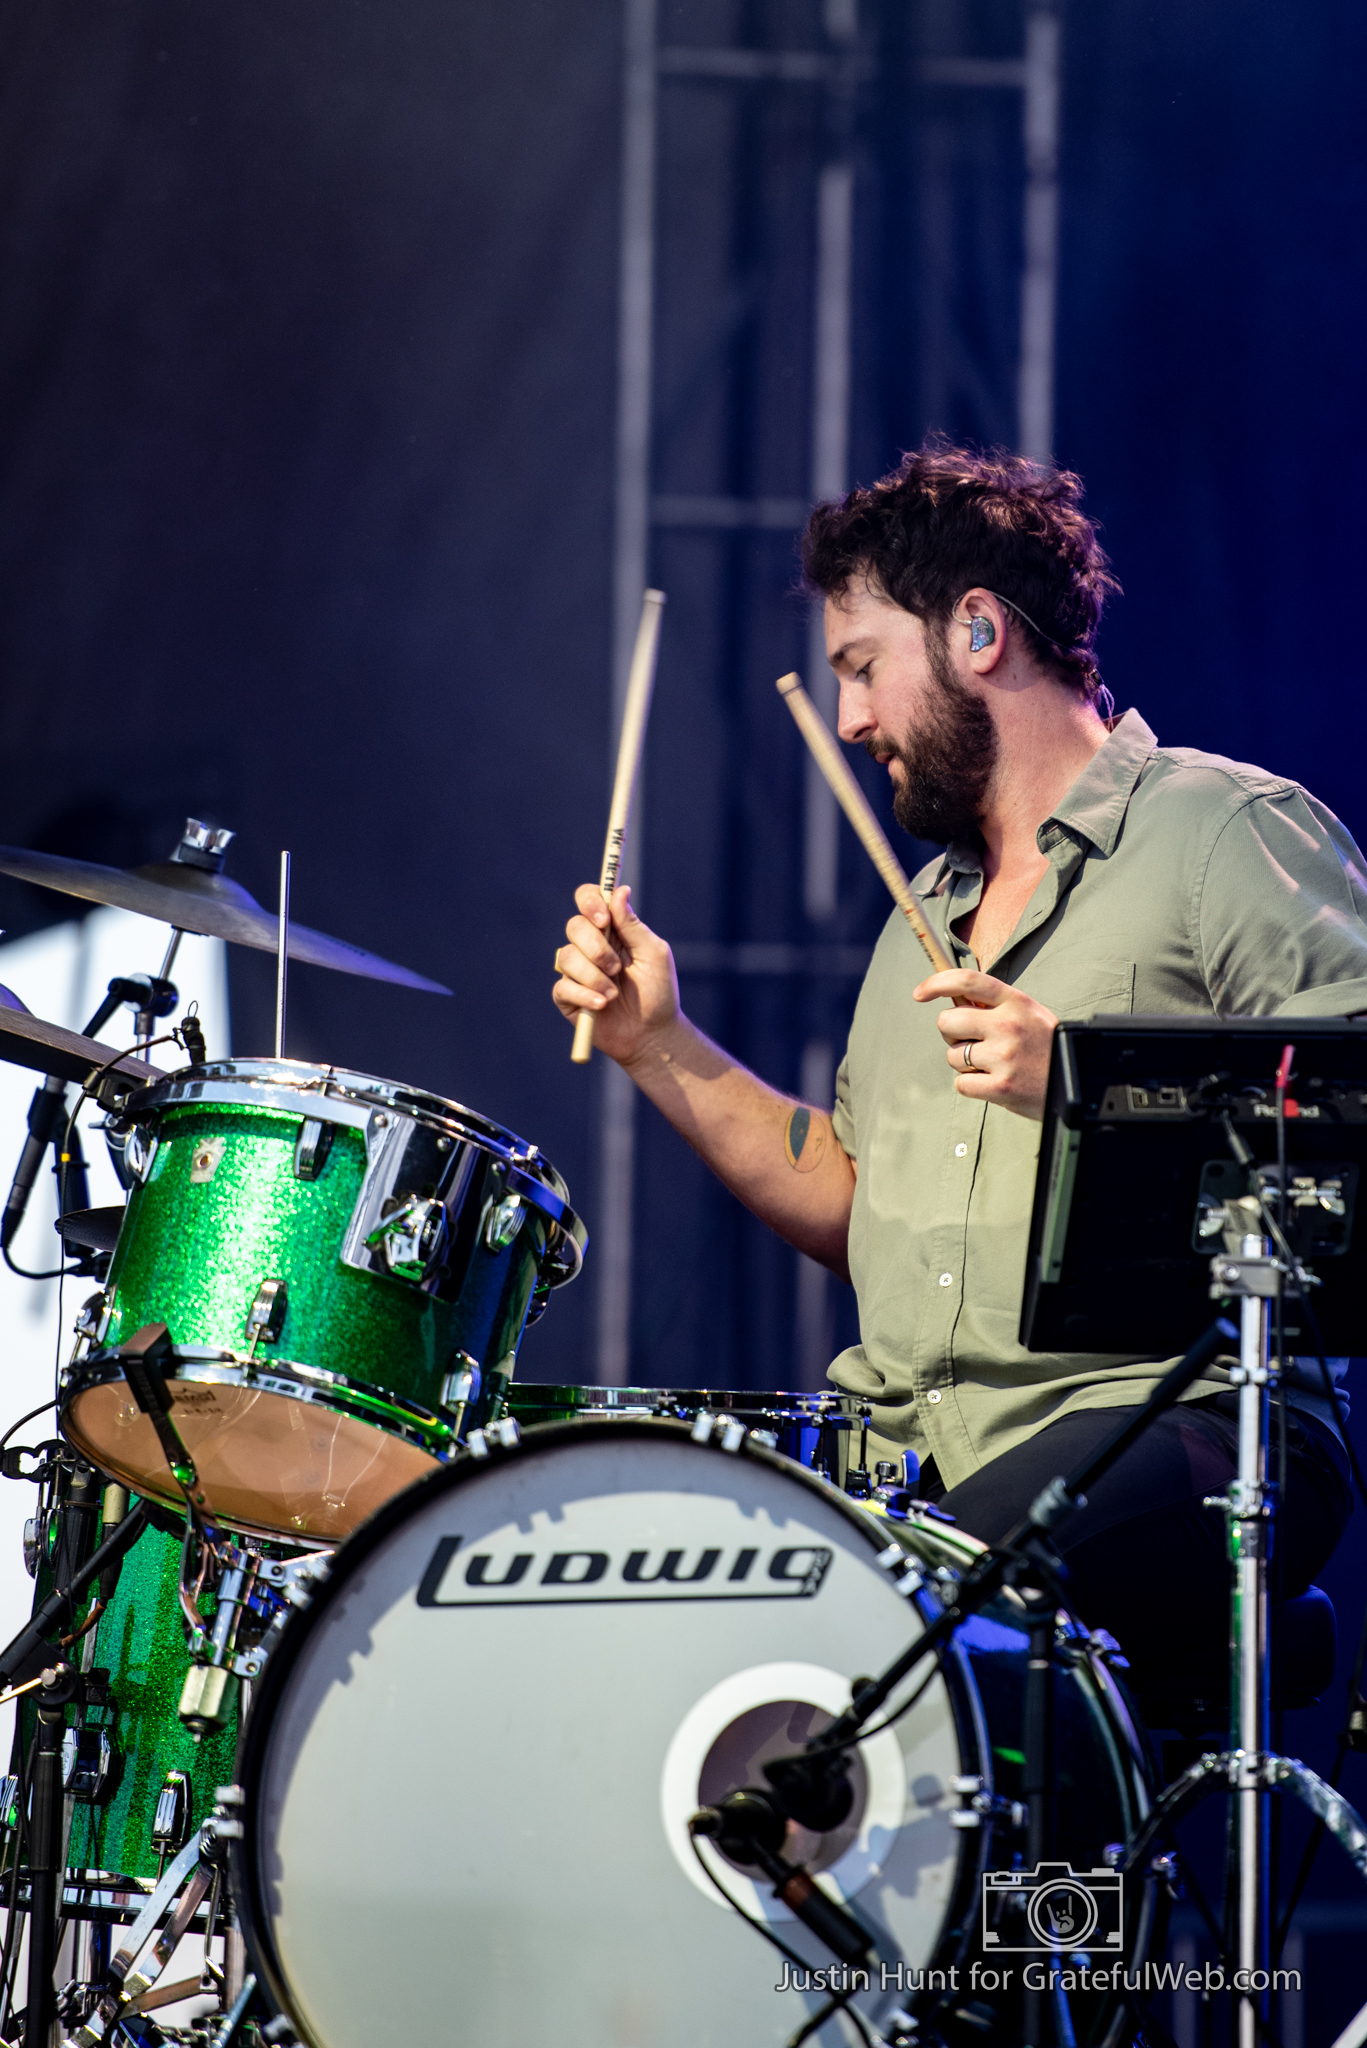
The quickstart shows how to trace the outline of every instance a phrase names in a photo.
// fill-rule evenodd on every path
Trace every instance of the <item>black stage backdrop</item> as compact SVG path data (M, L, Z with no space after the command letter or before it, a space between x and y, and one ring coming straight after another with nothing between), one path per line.
M546 993L554 928L570 883L589 866L609 731L606 676L615 313L617 18L593 4L238 4L210 10L152 3L7 10L0 112L0 274L8 307L0 347L0 652L5 736L0 838L116 859L164 857L187 810L238 829L229 871L272 904L278 848L293 849L295 916L416 967L455 989L454 1001L295 968L289 1048L453 1094L541 1142L586 1203L592 1157L583 1077L571 1075ZM236 1049L270 1050L270 962L238 953L232 963ZM578 1377L588 1294L579 1287L547 1319L567 1377Z
M279 846L294 850L296 916L450 982L453 1001L295 970L290 1048L454 1094L542 1144L594 1224L598 1080L571 1069L546 987L571 884L595 870L606 790L619 137L620 12L604 0L414 0L24 7L0 5L0 839L123 862L165 854L187 810L237 828L231 872L272 903ZM1103 641L1109 680L1170 741L1211 746L1297 773L1363 832L1359 661L1363 135L1344 84L1367 52L1361 10L1119 0L1067 14L1058 455L1084 472L1126 588ZM671 608L650 761L646 913L690 941L807 938L794 879L801 759L772 696L772 676L804 656L787 535L738 541L727 574L765 593L723 654L726 620ZM929 416L916 364L915 89L898 78L951 14L961 46L990 55L1019 49L1019 8L869 7L864 36L885 68L864 112L854 465L867 478L927 428L1010 435L1019 195L1017 115L1001 101L982 122L978 177L1001 182L999 238L962 249L990 387L982 403ZM655 1380L790 1382L792 1269L647 1111L641 1153L634 1371ZM690 984L701 1015L776 1081L793 1086L815 998L786 984L739 995ZM664 37L801 45L818 33L816 9L669 2ZM557 1300L522 1361L536 1378L594 1377L589 1281ZM806 416L757 393L765 419L798 423L784 475L706 476L659 426L678 489L804 490ZM269 962L237 954L232 970L237 1049L269 1045ZM842 941L871 941L885 908L846 847ZM687 594L695 541L664 537L651 568ZM10 888L0 908L12 932L60 907ZM735 159L698 150L697 216ZM841 1035L855 982L820 999L820 1028ZM719 797L715 762L730 749L741 767ZM693 188L668 197L665 224L689 216Z

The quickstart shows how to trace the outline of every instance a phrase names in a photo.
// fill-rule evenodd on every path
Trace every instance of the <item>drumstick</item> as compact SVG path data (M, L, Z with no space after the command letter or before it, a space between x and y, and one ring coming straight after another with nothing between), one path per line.
M812 754L836 798L893 897L912 928L937 972L950 971L953 966L925 921L910 884L869 803L833 737L795 672L778 679L776 687L787 703Z
M648 718L656 668L662 612L667 597L660 590L646 589L629 673L599 886L604 900L609 902L616 888ZM596 1013L582 1009L576 1023L571 1053L572 1063L583 1064L590 1060Z

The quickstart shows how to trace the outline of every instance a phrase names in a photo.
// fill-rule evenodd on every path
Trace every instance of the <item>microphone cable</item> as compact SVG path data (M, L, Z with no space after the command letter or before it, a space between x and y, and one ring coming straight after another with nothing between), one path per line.
M736 1915L765 1939L801 1972L808 1972L813 1966L801 1957L773 1932L767 1924L746 1910L712 1869L702 1854L699 1841L690 1831L690 1843L695 1857L709 1882ZM876 2037L870 2030L863 2016L849 2002L856 1992L852 1990L836 1994L791 2037L784 2048L799 2048L837 2013L854 2021L864 2048L877 2048Z

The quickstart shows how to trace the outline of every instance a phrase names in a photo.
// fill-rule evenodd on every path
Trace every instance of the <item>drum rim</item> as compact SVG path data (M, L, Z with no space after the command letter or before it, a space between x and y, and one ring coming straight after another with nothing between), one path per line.
M458 1101L332 1064L257 1057L210 1062L176 1071L130 1095L120 1112L132 1122L149 1121L154 1113L171 1108L220 1105L231 1098L207 1091L240 1090L245 1107L255 1098L262 1108L294 1108L268 1100L268 1091L279 1090L311 1101L335 1103L359 1113L380 1110L410 1117L495 1157L504 1167L507 1190L521 1195L544 1214L552 1230L538 1268L553 1289L577 1277L588 1242L587 1227L570 1204L567 1183L538 1147Z
M145 1111L201 1099L204 1084L236 1083L247 1089L275 1086L301 1094L373 1108L398 1110L420 1121L434 1121L446 1129L456 1125L469 1140L498 1153L511 1163L546 1173L560 1192L564 1185L555 1169L537 1148L494 1120L450 1098L331 1063L256 1057L213 1061L177 1070L138 1090L126 1103L125 1114L136 1118Z
M848 1419L851 1428L860 1427L860 1418L841 1407L841 1394L799 1392L780 1390L644 1386L589 1386L582 1383L521 1381L515 1381L509 1390L510 1397L556 1396L573 1393L601 1395L612 1398L586 1404L583 1419L596 1419L603 1410L611 1410L619 1398L624 1403L623 1414L639 1413L645 1401L630 1402L632 1395L654 1402L684 1403L694 1410L707 1408L730 1414L771 1416L778 1420L809 1421L811 1426ZM545 1405L560 1405L548 1400Z
M292 1611L258 1681L242 1729L235 1785L241 1796L242 1835L229 1844L233 1893L245 1942L259 1981L277 2009L289 2019L303 2042L322 2048L304 2028L275 1948L259 1877L255 1819L274 1714L314 1625L388 1536L438 1494L491 1467L489 1452L481 1458L465 1452L389 1500L335 1550L328 1576L312 1590L308 1607ZM887 1548L884 1534L856 1503L786 1456L746 1437L730 1452L714 1439L700 1443L689 1424L667 1418L623 1417L546 1423L527 1427L514 1450L491 1452L494 1458L517 1457L522 1449L583 1442L600 1434L609 1443L621 1443L624 1436L649 1440L664 1435L720 1457L756 1459L818 1495L864 1537L874 1555ZM937 1945L926 1970L941 1970L966 1949L973 1929L964 1902L978 1887L986 1861L991 1829L960 1830L958 1862ZM961 1755L990 1763L990 1745L965 1651L952 1638L940 1669ZM925 1627L933 1617L922 1588L908 1601Z

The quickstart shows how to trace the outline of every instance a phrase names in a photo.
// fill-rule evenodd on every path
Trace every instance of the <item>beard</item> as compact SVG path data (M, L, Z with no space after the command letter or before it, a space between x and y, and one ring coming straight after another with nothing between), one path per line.
M938 692L900 742L891 743L905 775L893 795L893 814L899 826L914 838L945 844L975 834L998 755L998 736L988 706L960 682L951 665L943 638L929 622L926 628L927 661ZM867 751L885 750L889 742L886 735L880 742L865 742Z

